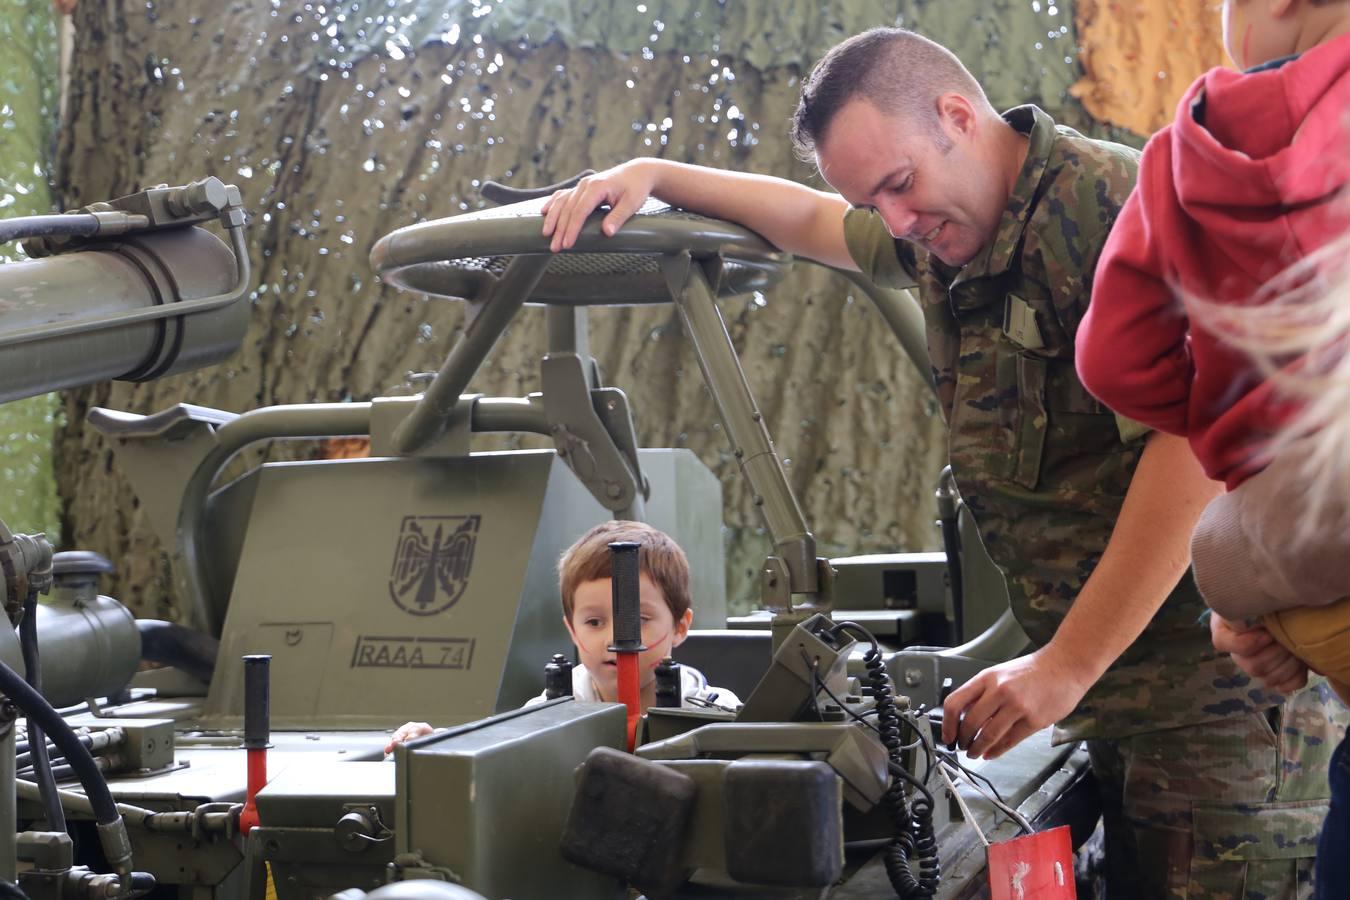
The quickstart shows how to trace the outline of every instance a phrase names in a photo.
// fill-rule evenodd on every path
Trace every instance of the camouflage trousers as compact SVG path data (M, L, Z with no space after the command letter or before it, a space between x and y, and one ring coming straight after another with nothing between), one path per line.
M1110 740L1088 741L1091 764L1101 786L1106 844L1107 900L1293 900L1313 897L1313 872L1318 835L1329 806L1328 770L1332 753L1344 734L1350 714L1323 682L1290 696L1283 706L1208 723Z

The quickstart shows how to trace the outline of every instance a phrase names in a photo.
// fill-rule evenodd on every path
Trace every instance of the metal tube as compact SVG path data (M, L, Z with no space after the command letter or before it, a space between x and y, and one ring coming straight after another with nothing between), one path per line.
M524 398L496 398L480 397L474 403L471 413L471 429L476 432L505 432L509 431L535 433L543 435L552 434L544 412L541 395L533 394Z
M814 594L819 591L815 544L757 407L714 298L714 294L700 265L689 265L683 284L671 284L675 303L734 452L749 483L776 552L785 562L789 570L791 590L795 594Z
M179 513L177 533L189 600L195 627L213 636L219 636L219 626L209 596L201 551L207 495L215 477L234 455L250 444L270 439L306 439L369 434L371 403L350 403L346 404L305 404L268 407L244 413L216 430L217 446L203 458L186 485Z
M427 444L439 434L469 382L517 312L529 297L551 260L551 254L520 255L513 258L501 278L493 287L477 315L472 320L415 408L395 431L392 441L397 452L410 454Z
M146 323L166 318L207 313L227 306L242 298L248 288L251 277L251 269L242 225L228 227L231 238L235 263L235 284L226 291L205 297L127 311L119 311L104 316L77 320L58 325L48 324L6 332L0 336L0 348L36 340L43 340Z
M576 353L585 361L590 356L588 337L588 309L583 306L568 307L555 305L546 307L547 353Z

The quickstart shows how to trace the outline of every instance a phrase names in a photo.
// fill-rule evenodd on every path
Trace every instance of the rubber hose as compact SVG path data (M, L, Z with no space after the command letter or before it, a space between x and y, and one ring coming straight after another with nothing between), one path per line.
M56 214L46 215L26 216L0 220L0 243L34 237L61 235L90 236L97 233L100 226L97 218L89 214Z
M28 737L35 779L40 788L42 805L49 831L66 832L67 828L64 814L57 792L55 779L48 753L47 742L38 722L29 714L27 722ZM41 671L36 627L37 613L36 592L30 591L24 603L20 631L21 650L26 672L27 684L40 695L41 687Z
M145 661L167 665L178 669L199 680L207 683L211 681L219 649L219 640L209 635L168 621L148 619L136 619L135 623L141 637L141 658Z
M108 785L88 749L80 742L79 737L45 698L35 691L8 665L0 660L0 694L4 694L29 718L30 722L39 726L63 753L76 775L91 804L95 820L100 825L112 825L118 822L120 817Z

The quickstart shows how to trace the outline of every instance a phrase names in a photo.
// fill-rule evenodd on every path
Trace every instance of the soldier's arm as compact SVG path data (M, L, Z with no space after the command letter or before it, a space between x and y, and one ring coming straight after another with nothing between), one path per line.
M1100 560L1050 643L1031 654L986 670L950 696L944 708L943 740L957 739L974 756L996 757L1038 730L1068 715L1109 666L1137 639L1184 574L1190 562L1190 535L1206 504L1221 492L1222 485L1207 479L1184 438L1156 432L1149 437L1108 544Z
M643 157L583 179L575 188L558 192L546 203L543 235L552 237L551 248L555 252L572 246L589 215L603 204L612 207L601 224L605 234L612 235L651 195L680 208L743 225L757 233L782 250L840 268L857 270L844 240L844 216L850 207L841 197L780 178L721 170Z

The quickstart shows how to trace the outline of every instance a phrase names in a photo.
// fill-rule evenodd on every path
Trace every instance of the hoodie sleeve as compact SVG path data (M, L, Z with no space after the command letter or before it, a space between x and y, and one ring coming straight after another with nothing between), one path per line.
M1169 127L1150 140L1141 160L1138 185L1126 202L1105 243L1095 272L1090 305L1076 333L1076 365L1080 379L1092 394L1117 413L1155 429L1186 436L1188 401L1194 371L1187 345L1188 321L1168 282L1169 269L1165 255L1167 223L1178 205L1171 181Z

